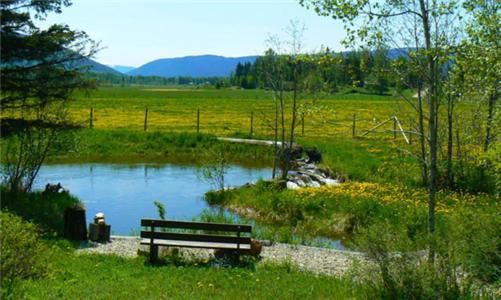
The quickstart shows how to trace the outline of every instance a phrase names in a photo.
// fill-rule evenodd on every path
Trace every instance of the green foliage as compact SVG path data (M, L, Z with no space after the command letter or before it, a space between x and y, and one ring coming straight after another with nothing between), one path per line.
M225 177L228 171L229 167L229 151L228 144L223 143L215 147L206 151L204 158L199 167L197 171L198 177L210 184L214 189L225 191Z
M3 294L9 291L14 283L19 280L43 276L47 272L47 267L49 260L49 248L41 243L38 235L37 228L33 223L27 222L18 216L5 210L2 210L0 216L1 239L0 248L0 265L2 293Z
M165 220L166 211L165 207L163 203L155 199L154 204L156 206L159 216L159 218Z
M64 210L69 207L73 207L79 204L79 200L67 193L58 193L34 192L27 193L21 192L9 191L3 187L1 189L1 205L2 209L7 209L26 219L34 222L38 224L43 231L54 231L61 234L64 228Z
M470 275L483 281L492 283L501 281L501 217L499 213L499 204L491 210L469 209L462 209L448 219L446 225L449 231L444 233L441 237L442 243L447 245L447 249L454 254L464 270Z
M384 299L455 299L472 297L468 286L460 287L460 274L455 264L446 256L438 256L433 264L427 264L425 260L425 252L411 252L415 247L407 236L404 227L381 222L375 224L361 232L357 239L358 246L366 252L369 258L374 260L376 266L360 266L355 272L370 289L369 295Z

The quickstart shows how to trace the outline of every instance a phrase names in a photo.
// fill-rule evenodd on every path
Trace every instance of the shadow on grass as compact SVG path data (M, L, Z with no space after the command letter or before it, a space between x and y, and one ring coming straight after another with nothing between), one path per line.
M191 253L184 253L178 248L171 248L164 250L155 263L151 263L149 260L149 251L139 251L138 255L144 257L144 266L161 267L166 266L185 267L208 268L216 267L221 268L241 268L254 270L257 263L262 259L258 256L246 255L227 254L212 256L205 256L205 257Z
M58 124L54 123L46 122L39 120L30 120L11 118L2 118L0 121L1 136L4 138L20 133L27 128L51 128L63 130L69 130L82 128L81 126L67 122Z

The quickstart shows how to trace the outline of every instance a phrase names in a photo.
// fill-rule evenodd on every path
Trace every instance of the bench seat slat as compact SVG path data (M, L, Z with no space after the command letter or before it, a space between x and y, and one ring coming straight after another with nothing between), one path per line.
M215 223L196 222L180 221L160 220L156 219L141 219L141 226L146 227L150 227L152 226L157 227L176 228L183 229L206 230L217 231L248 232L252 232L252 226L250 225L229 224Z
M250 250L251 247L250 244L240 244L239 249L236 243L226 243L210 242L190 241L174 240L154 239L153 242L154 245L163 246L181 247L194 248L202 248L221 249ZM150 245L150 239L145 238L141 240L141 245Z
M250 244L251 240L249 237L243 237L231 236L219 235L197 234L185 233L165 232L161 232L141 231L140 236L142 238L149 238L171 240L189 241L202 242L230 243Z

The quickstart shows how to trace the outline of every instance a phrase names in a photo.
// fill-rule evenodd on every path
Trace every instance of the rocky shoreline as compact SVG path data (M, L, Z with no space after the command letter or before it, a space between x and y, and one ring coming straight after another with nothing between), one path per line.
M351 267L353 260L365 260L363 253L307 246L275 243L268 246L263 247L258 264L267 263L290 263L302 270L309 271L318 274L322 274L334 276L342 276ZM81 254L87 254L94 253L116 255L129 258L133 258L137 256L139 251L148 251L147 246L140 246L140 237L126 236L112 236L111 241L106 243L97 243L91 242L83 243L77 252ZM199 259L214 259L214 251L209 249L190 249L182 248L181 252L185 255Z
M318 167L315 162L308 158L303 158L293 161L294 169L290 171L287 179L286 186L289 189L298 189L302 187L319 187L323 185L337 185L341 184L343 180L339 178L334 178L330 170Z

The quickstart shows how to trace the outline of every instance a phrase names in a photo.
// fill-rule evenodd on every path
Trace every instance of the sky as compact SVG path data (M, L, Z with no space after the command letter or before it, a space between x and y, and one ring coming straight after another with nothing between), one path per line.
M303 40L305 52L317 51L324 45L335 51L344 50L340 42L345 36L342 24L328 17L322 17L299 5L298 1L288 0L225 0L104 0L73 0L73 6L64 8L61 14L50 13L45 20L35 22L39 27L45 28L55 23L66 23L73 29L85 31L93 40L100 41L103 48L95 57L98 62L109 65L121 65L137 67L156 59L194 55L211 54L232 57L261 54L268 48L266 41L270 35L279 35L285 38L284 32L291 20L296 20L305 25Z

